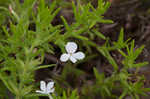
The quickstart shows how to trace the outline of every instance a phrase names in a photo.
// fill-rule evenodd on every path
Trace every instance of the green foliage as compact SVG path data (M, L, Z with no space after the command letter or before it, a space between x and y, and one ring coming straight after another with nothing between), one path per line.
M7 94L7 89L1 81L0 83L0 98L2 99L6 96L3 95ZM8 98L7 96L6 98Z
M120 49L126 47L127 44L128 46L128 41L131 39L129 39L125 41L124 40L124 32L123 27L120 32L120 34L118 38L118 41L116 42L114 42L114 48Z
M120 77L118 77L120 80L120 86L123 90L122 94L120 95L119 99L123 99L126 95L128 95L132 97L132 99L140 99L140 98L139 94L140 95L146 96L146 92L149 92L150 90L149 88L143 88L144 83L143 82L144 78L142 77L138 77L136 82L132 83L134 82L129 81L129 78L133 79L131 78L133 75L126 73L128 72L123 72L118 75Z
M73 22L70 26L67 22L66 20L62 15L61 18L64 24L64 26L66 30L63 36L57 39L58 42L55 44L59 44L61 49L63 47L61 46L60 45L64 44L62 45L66 44L63 42L67 40L65 39L71 38L75 38L80 40L84 42L86 41L87 43L84 43L88 46L89 44L88 43L91 43L90 39L82 35L89 34L91 39L92 34L94 37L98 36L103 39L105 39L105 35L104 37L103 34L102 34L96 29L91 29L98 23L112 23L112 21L110 20L105 20L104 21L103 16L102 16L109 6L110 3L102 4L100 2L97 8L95 8L89 3L85 5L82 5L78 3L77 7L73 1L72 3L73 11L75 18L75 22Z
M79 97L77 93L77 90L73 90L71 93L69 90L67 92L65 91L64 90L62 96L58 96L54 95L53 98L54 99L79 99Z
M108 49L110 48L106 47L106 45L105 45L101 47L98 47L98 51L105 57L106 57L106 58L111 65L113 66L115 71L119 70L118 69L118 66L114 59L113 58L110 54Z
M115 99L118 97L119 99L123 99L126 95L128 95L132 97L132 99L140 99L139 96L140 95L146 95L146 92L149 92L150 90L149 88L144 88L144 82L145 78L142 76L137 76L134 74L128 72L129 69L134 68L136 69L136 73L137 72L137 68L139 68L148 64L148 62L136 63L136 60L141 53L144 47L145 46L138 47L140 48L135 48L134 44L134 40L129 43L126 43L130 41L128 40L124 42L124 33L122 28L117 42L114 42L114 46L111 47L107 42L101 47L97 47L98 51L104 56L105 56L109 63L114 67L114 71L115 71L111 76L106 78L104 73L102 73L100 74L94 67L94 73L96 78L96 82L98 82L95 86L93 90L94 92L97 88L97 91L95 92L100 92L101 95L104 99L108 97L114 99ZM119 67L112 56L111 57L110 51L114 50L117 49L124 58L122 61L123 68L119 69L118 67ZM122 90L121 93L121 95L119 97L112 94L113 89L114 90ZM132 77L137 77L137 81L135 82L130 81L129 79L132 79ZM121 50L122 48L126 48L127 50L127 54ZM119 71L118 73L118 69Z
M135 64L136 60L142 51L144 47L145 46L141 46L140 48L135 49L134 46L134 39L130 44L130 49L129 46L126 46L127 52L127 56L123 51L119 50L119 51L121 54L122 55L126 58L122 61L122 62L126 69L137 67L139 67L144 66L148 64L148 62L136 63Z
M110 79L106 78L104 74L103 73L101 74L100 75L96 68L92 69L94 70L94 74L96 78L96 83L94 87L95 92L100 93L103 98L105 98L107 96L111 96L112 87L113 87L112 79ZM100 88L98 87L101 86Z
M57 28L51 26L51 24L49 25L45 23L47 22L51 22L52 20L58 11L59 10L56 10L57 12L52 12L48 14L49 10L48 11L47 7L43 7L39 6L39 13L35 16L32 17L37 17L35 24L37 25L36 31L29 30L30 20L29 20L32 14L32 9L35 2L34 0L26 0L22 5L21 3L19 8L21 9L18 9L18 14L20 10L20 16L17 16L17 24L11 23L10 24L10 28L9 30L5 29L8 27L3 27L5 34L3 37L5 39L1 39L0 44L0 53L0 60L3 61L0 66L1 67L0 72L0 78L8 89L17 97L25 97L31 93L33 89L34 83L34 74L35 70L42 68L46 68L54 65L39 66L43 63L44 57L44 53L47 52L53 52L50 45L49 46L49 41L51 37L50 33L58 30L57 29ZM46 20L42 20L45 18L45 14L50 15L45 19ZM50 11L53 11L54 7L51 7ZM42 24L41 20L46 22ZM40 4L42 5L43 2L41 0ZM46 24L44 27L41 25ZM53 3L52 6L56 6ZM18 2L20 1L15 1ZM42 39L45 38L44 40Z

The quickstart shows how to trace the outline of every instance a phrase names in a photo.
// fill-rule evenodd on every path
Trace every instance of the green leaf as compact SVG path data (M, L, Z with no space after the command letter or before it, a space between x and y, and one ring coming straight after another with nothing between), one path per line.
M62 16L61 17L61 18L64 23L64 25L67 31L70 31L71 29L65 18Z
M105 41L106 39L106 38L103 34L99 32L95 29L91 30L100 38L104 39Z
M56 64L51 64L49 65L45 65L39 66L34 70L42 69L54 66L56 66Z
M106 57L109 62L114 68L115 72L116 71L118 70L118 66L113 58L110 54L106 47L99 47L97 48L100 53L105 57Z

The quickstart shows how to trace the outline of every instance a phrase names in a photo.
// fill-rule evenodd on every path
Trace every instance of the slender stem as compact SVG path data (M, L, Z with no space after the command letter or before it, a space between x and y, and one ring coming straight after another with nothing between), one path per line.
M80 2L81 4L80 0L77 0L77 9L79 12Z
M17 20L18 22L20 19L16 12L12 9L11 5L9 5L9 9L10 11L14 16Z
M53 99L53 98L50 94L48 95L49 99Z

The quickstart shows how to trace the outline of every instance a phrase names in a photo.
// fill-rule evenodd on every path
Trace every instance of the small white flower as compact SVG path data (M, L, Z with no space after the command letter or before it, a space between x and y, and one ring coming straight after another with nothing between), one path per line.
M79 52L76 52L77 49L77 44L75 42L68 42L65 47L65 49L66 49L67 53L65 53L61 55L60 59L62 62L65 62L69 60L72 61L74 64L77 60L80 60L83 59L85 57L85 54L84 53L79 51ZM76 53L75 52L76 52Z
M55 89L54 88L54 82L53 81L49 82L46 86L46 82L44 81L40 81L40 89L42 90L37 90L36 92L43 94L48 94L53 93Z

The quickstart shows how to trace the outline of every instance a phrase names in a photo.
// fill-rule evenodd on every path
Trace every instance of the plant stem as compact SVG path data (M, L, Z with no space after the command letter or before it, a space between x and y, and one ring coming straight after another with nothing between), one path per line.
M22 99L22 96L18 96L20 95L16 96L16 98L14 99Z
M49 99L53 99L53 98L50 94L48 95Z

